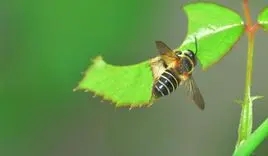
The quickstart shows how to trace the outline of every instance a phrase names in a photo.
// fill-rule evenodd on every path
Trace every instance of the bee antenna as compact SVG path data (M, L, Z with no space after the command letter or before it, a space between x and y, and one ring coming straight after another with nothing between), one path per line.
M196 55L198 51L198 47L197 40L196 36L194 37L195 41L196 51L195 53Z

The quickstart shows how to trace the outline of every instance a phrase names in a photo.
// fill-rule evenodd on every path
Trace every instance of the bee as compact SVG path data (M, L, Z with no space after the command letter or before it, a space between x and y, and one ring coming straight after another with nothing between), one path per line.
M160 41L155 41L156 46L158 51L160 54L159 60L162 62L164 69L155 79L154 82L152 92L155 98L158 98L169 95L173 92L181 85L185 86L188 95L194 102L199 108L203 110L205 107L205 103L200 91L193 77L192 76L193 71L197 63L196 52L197 54L197 40L195 37L195 45L196 47L195 54L192 50L174 51L165 44L164 42Z

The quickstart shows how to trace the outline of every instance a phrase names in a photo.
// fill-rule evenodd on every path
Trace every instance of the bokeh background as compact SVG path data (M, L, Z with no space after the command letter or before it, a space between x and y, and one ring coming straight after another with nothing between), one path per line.
M237 137L237 130L240 114L240 106L232 101L243 97L247 44L245 34L241 39L224 59L204 73L199 66L193 74L206 100L206 111L201 111L187 99L183 90L179 90L168 97L163 98L156 102L151 108L135 109L130 111L126 109L116 109L106 102L101 103L99 98L92 98L92 93L76 92L71 91L82 78L80 73L87 69L91 59L101 54L108 63L122 65L134 64L148 59L157 55L154 40L161 40L174 48L181 44L186 34L187 29L187 18L181 9L182 5L192 1L172 0L168 1L154 0L137 0L133 1L117 0L108 0L104 1L90 0L63 1L45 0L34 1L26 0L22 1L0 1L0 142L0 156L140 156L171 156L175 155L188 156L227 156L232 154ZM267 59L268 39L268 34L260 30L257 35L254 59L253 95L265 95L264 99L255 101L254 110L254 129L267 117L268 111ZM223 1L213 1L229 7L242 14L242 8L241 1L227 0ZM254 19L257 14L268 2L264 0L250 2ZM268 156L268 144L266 140L256 151L257 156Z

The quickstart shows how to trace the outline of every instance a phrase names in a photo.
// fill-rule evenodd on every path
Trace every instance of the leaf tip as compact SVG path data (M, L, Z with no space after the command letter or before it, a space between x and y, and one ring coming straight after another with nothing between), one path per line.
M82 89L79 84L74 88L73 87L72 91L75 92Z
M74 92L75 92L79 89L77 87L72 90Z

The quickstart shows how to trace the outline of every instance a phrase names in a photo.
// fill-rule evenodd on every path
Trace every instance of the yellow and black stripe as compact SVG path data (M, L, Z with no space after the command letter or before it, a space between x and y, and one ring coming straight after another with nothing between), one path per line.
M175 73L170 69L168 69L163 72L163 73L159 78L157 82L155 84L153 89L153 93L155 97L160 97L168 95L174 91L179 86L180 80L176 78Z

